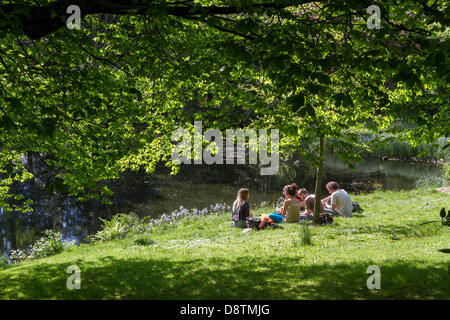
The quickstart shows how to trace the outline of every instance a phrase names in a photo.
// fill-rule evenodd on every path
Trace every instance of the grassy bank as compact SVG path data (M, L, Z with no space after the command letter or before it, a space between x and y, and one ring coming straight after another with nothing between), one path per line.
M404 160L414 159L428 161L439 161L450 162L450 148L446 147L450 138L442 137L436 140L434 144L421 142L416 146L404 141L401 141L397 135L391 134L383 134L377 135L367 132L361 133L358 139L360 143L371 145L371 150L358 149L358 154L365 158L384 158ZM327 143L327 153L335 153L341 149L332 143ZM378 139L387 140L383 143L374 143L376 138Z
M181 220L172 224L164 224L151 228L145 235L155 243L146 245L136 245L139 236L131 235L124 239L72 247L57 255L42 259L7 266L0 270L0 299L254 299L447 299L450 291L450 279L449 275L450 255L437 250L450 248L449 230L435 223L418 227L421 222L438 219L439 210L446 205L448 210L450 196L439 192L414 190L407 192L377 192L353 197L365 210L349 219L337 218L332 226L311 228L312 246L301 245L302 229L298 224L284 225L284 229L253 231L245 234L239 229L229 227L230 213ZM66 288L67 268L72 264L81 268L81 289L71 291ZM372 264L381 268L381 290L369 290L366 285L367 269ZM272 207L257 210L254 215L270 212Z

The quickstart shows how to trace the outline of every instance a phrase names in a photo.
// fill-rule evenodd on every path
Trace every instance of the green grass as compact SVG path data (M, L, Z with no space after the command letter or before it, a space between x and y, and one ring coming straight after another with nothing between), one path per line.
M5 299L448 299L450 291L449 255L437 250L450 248L449 229L433 223L418 228L421 222L438 219L440 208L449 205L449 195L431 191L416 190L407 192L381 192L353 197L365 210L348 219L336 218L333 226L310 228L312 245L302 245L302 224L285 224L283 229L269 229L244 233L239 229L229 227L230 213L183 220L171 225L163 225L153 228L151 233L145 234L146 241L135 241L138 236L133 235L125 239L70 248L55 256L4 267L0 272L0 298ZM81 290L66 289L67 268L72 264L81 268ZM365 272L371 264L381 268L381 290L367 290L366 282L369 275ZM271 207L252 212L256 215L271 211Z

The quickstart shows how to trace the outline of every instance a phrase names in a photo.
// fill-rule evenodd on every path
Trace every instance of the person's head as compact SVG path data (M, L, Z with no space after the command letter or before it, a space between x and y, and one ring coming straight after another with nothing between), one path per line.
M248 201L250 196L249 194L249 190L246 188L242 188L238 190L237 197L233 205L234 208L237 208L241 206L244 201Z
M289 184L291 185L286 185L283 189L283 193L287 198L291 198L294 197L297 191L298 187L294 184Z
M305 200L305 208L308 210L314 211L315 203L315 197L310 197Z
M330 194L334 193L336 191L340 188L337 182L331 181L326 184L326 188Z
M298 196L302 201L305 200L308 195L308 191L304 188L301 188L298 192Z
M291 183L291 186L295 189L296 193L299 189L298 185L295 183Z

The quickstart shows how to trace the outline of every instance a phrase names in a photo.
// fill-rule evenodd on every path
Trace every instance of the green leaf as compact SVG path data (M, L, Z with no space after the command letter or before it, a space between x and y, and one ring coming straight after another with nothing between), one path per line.
M315 118L316 115L315 112L314 108L310 105L308 104L303 107L298 111L300 116L304 117L307 113L308 114L312 117Z
M49 137L53 137L56 129L57 120L54 118L44 118L41 123L41 125L40 132L45 135Z
M338 93L333 96L333 97L336 106L339 107L341 106L344 99L345 94L343 93Z
M310 105L307 106L307 111L310 116L314 118L315 118L316 115L315 112L314 108Z
M142 96L143 97L141 92L135 88L129 88L129 93L133 94L138 96L138 100L142 100Z
M317 77L317 80L321 83L325 85L327 85L331 84L331 80L329 76L327 74L319 73Z
M300 108L304 106L305 101L305 97L304 93L299 93L288 98L288 103L291 104L291 109L293 112L297 112Z
M353 101L350 95L349 94L345 94L343 98L343 103L344 107L353 107L354 105Z

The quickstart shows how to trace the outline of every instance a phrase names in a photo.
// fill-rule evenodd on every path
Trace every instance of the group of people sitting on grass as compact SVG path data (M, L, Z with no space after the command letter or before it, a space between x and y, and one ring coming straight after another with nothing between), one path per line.
M309 194L305 188L299 188L296 183L292 183L283 187L284 202L282 207L276 209L276 212L259 216L258 223L262 226L275 223L295 223L304 220L313 219L315 203L316 199L314 194ZM326 188L331 195L321 200L320 205L320 215L322 219L328 219L332 221L332 217L337 216L350 217L353 210L353 204L351 198L345 190L340 188L338 183L331 181L326 184ZM249 220L254 218L250 212L249 200L250 196L248 189L242 188L237 192L237 197L232 206L232 217L235 227L245 228L249 227Z

